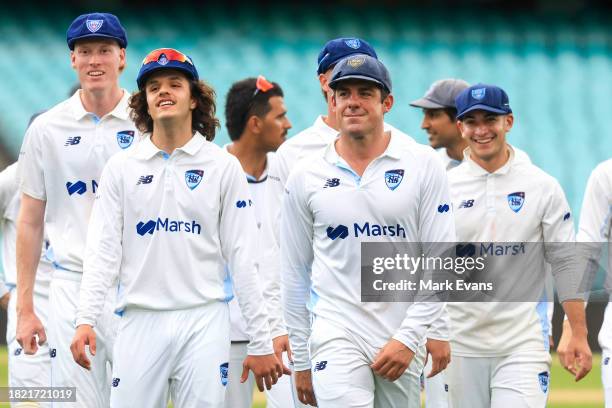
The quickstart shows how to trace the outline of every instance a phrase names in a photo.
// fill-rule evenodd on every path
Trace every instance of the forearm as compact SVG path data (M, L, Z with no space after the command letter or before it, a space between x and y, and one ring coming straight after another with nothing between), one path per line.
M415 353L419 345L423 345L427 331L434 322L439 319L445 304L441 302L415 302L407 308L406 316L399 329L395 334L393 338L401 342Z
M588 333L586 322L585 313L584 302L581 300L568 300L562 303L563 308L569 322L573 334L578 336L582 336L586 337Z
M16 247L17 265L17 288L18 298L17 309L18 313L29 312L33 312L33 293L37 269L41 254L43 235L43 223L38 223L25 220L20 218L18 221L18 226Z

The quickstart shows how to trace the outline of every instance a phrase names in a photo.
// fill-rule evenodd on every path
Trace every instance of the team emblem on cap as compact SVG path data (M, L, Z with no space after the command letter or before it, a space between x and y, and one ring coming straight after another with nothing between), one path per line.
M348 39L344 41L347 46L354 49L359 49L361 45L361 43L359 39Z
M132 142L133 144L134 136L135 132L132 130L125 130L117 133L117 136L116 134L118 144L121 149L126 149L131 146Z
M200 183L202 179L203 175L203 170L189 170L185 172L185 180L187 185L189 189L194 190Z
M483 99L486 93L486 88L477 88L479 89L475 89L471 90L471 96L475 99L479 100Z
M104 20L100 19L98 20L86 20L86 26L89 31L93 33L97 32L102 26L104 22Z
M365 62L365 57L355 57L348 59L347 64L353 68L356 68L364 64Z
M160 65L165 65L169 62L165 53L161 53L157 61Z
M523 192L517 192L509 194L508 194L507 198L510 209L516 213L520 211L523 206L525 199L525 193Z
M385 182L388 188L392 191L396 189L400 184L403 179L404 171L403 169L393 169L395 170L390 170L385 172Z

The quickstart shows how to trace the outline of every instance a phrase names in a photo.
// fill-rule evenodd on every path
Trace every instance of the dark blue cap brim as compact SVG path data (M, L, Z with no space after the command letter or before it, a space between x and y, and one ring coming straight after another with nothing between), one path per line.
M347 75L329 82L329 84L330 88L335 89L338 83L351 79L357 79L375 83L381 86L389 92L391 92L390 91L386 85L380 81L376 79L367 76L361 75Z
M71 40L68 44L70 50L74 50L75 43L80 40L97 38L110 39L116 41L121 48L126 48L126 46L124 42L120 39L116 37L108 35L95 33L90 33L92 34L87 34L79 37L71 39Z
M157 71L171 69L177 70L183 72L187 77L191 79L198 80L197 72L195 73L188 69L184 67L183 63L176 61L170 61L165 65L161 65L155 62L149 64L140 70L137 80L138 89L142 89L150 75Z
M502 115L512 113L512 110L509 108L506 110L496 108L486 105L482 104L478 104L470 107L464 111L459 113L457 116L457 119L462 119L466 114L475 110L481 110Z

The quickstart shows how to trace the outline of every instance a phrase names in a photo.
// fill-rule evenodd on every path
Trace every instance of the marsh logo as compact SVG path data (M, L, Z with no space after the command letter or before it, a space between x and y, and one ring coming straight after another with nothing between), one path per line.
M382 225L366 222L362 224L356 223L353 224L353 235L356 239L362 236L371 237L385 236L394 237L399 237L406 238L406 231L400 224L392 225ZM339 225L336 227L329 226L326 230L326 234L331 240L344 239L349 236L349 228L344 225Z
M392 191L396 189L401 183L403 179L404 173L404 169L396 169L392 170L386 171L384 176L387 187Z
M444 213L449 211L450 210L450 206L447 204L443 204L438 206L437 211L440 213Z
M344 239L348 237L348 229L346 226L342 225L338 225L337 227L328 227L326 231L327 235L332 241L337 239L338 238Z
M252 200L249 199L248 202L245 200L240 200L236 202L236 207L238 208L242 208L251 207L253 204Z
M525 193L523 192L517 192L509 194L508 194L507 198L510 209L516 213L520 211L524 204L525 200Z
M474 244L468 243L470 244L458 244L456 247L456 256L460 258L467 257L472 257L474 256L476 252L476 248Z
M126 130L118 132L116 136L118 144L121 149L126 149L132 145L134 138L134 134L136 133L132 130Z
M542 372L538 374L538 378L540 387L542 390L542 392L546 394L548 390L549 380L549 373L547 372Z
M153 235L155 231L174 232L182 232L200 235L201 233L201 225L194 221L185 221L171 220L167 218L163 219L159 218L156 220L149 220L145 222L141 221L136 225L136 232L141 236L148 234Z
M347 46L353 49L358 49L361 47L361 43L359 39L348 39L344 41Z
M82 195L87 191L87 187L84 181L77 181L73 183L69 182L66 183L67 193L71 196L74 194Z
M224 386L226 386L228 382L228 362L227 362L220 364L220 376L221 384Z
M203 170L189 170L185 172L185 180L187 185L189 189L193 190L199 185L202 180L203 176Z
M474 99L481 100L485 97L486 93L486 88L477 88L479 89L475 89L471 90L471 95Z
M104 22L104 20L100 19L96 20L86 20L86 26L88 30L92 33L94 33L98 31L102 26Z

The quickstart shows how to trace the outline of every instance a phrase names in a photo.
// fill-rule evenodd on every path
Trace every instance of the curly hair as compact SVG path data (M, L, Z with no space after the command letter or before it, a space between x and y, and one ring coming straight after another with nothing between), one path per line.
M212 141L215 137L216 129L220 127L220 121L215 117L216 109L216 105L215 100L216 94L213 88L208 85L203 81L199 81L189 80L191 95L196 101L196 106L192 113L192 131L201 133L208 141ZM139 130L144 133L153 133L153 121L148 111L146 94L146 90L142 89L133 93L129 100L130 116Z

